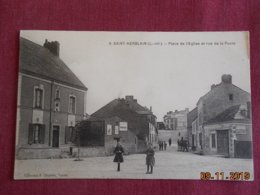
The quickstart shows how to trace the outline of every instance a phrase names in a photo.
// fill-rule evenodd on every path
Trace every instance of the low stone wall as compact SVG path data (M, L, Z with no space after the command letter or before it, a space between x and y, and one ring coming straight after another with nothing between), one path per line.
M105 147L81 147L80 150L80 157L91 157L106 156L108 155L105 149ZM72 156L76 156L78 153L78 148L73 148L73 152Z
M20 148L16 150L16 159L20 160L33 159L46 159L57 158L61 158L61 149L59 148L55 149L57 148Z

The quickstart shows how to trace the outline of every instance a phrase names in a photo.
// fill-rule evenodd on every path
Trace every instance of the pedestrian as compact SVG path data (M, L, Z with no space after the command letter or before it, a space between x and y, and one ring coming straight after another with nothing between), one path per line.
M184 149L183 145L184 147L184 141L182 136L180 141L181 151L185 150Z
M146 151L146 160L147 170L146 174L152 174L153 172L153 167L155 163L155 159L154 156L155 152L153 148L151 143L148 144L148 149Z
M167 144L165 140L164 143L164 150L166 150Z
M117 145L114 150L115 157L114 158L114 162L117 163L118 167L117 165L117 171L120 171L120 163L124 162L123 161L123 156L124 150L119 141L118 140Z
M162 151L163 149L163 142L161 140L159 143L159 150Z
M171 146L171 143L172 141L170 137L168 141L169 142L169 146Z

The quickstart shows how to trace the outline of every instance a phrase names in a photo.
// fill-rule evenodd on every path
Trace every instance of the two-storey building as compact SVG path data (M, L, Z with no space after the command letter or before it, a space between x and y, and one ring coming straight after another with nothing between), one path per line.
M58 41L50 42L46 40L43 46L37 44L24 38L20 38L20 62L18 88L16 144L16 157L19 159L44 158L51 158L60 157L63 152L68 152L72 143L71 136L76 122L83 119L86 107L86 87L59 57L60 46Z

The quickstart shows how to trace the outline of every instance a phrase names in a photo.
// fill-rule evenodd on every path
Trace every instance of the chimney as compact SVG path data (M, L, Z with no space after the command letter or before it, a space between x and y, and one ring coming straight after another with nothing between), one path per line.
M152 106L150 106L150 110L152 113Z
M50 42L46 39L44 44L43 46L48 49L51 53L58 57L59 57L60 49L60 43L58 41L54 41Z
M211 85L211 90L215 88L217 86L214 84Z
M221 79L222 83L228 84L232 84L232 77L229 73L228 75L224 74L225 75L222 75Z
M134 99L132 95L128 95L124 97L126 98L125 99L128 101L134 101Z

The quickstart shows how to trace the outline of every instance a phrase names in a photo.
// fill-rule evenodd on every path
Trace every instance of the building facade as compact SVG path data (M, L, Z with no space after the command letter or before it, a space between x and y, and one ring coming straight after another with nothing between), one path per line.
M192 148L192 150L195 150L196 148L197 139L196 130L197 125L196 121L197 115L198 112L197 107L196 107L187 114L187 128L188 140L189 144Z
M158 140L158 134L156 126L156 116L152 113L151 109L141 106L133 96L127 96L124 98L115 99L91 115L91 120L96 119L105 121L105 144L104 142L105 151L109 154L111 154L115 145L118 139L122 143L127 153L131 153L142 152L146 150L148 143L153 143L151 144L156 145Z
M73 73L59 57L59 45L58 41L52 42L45 41L44 46L41 46L21 37L20 42L20 63L18 87L17 117L16 140L16 155L17 159L46 158L58 158L64 153L69 152L72 143L71 136L75 126L76 122L82 120L84 116L86 104L85 100L87 88L84 85Z
M191 135L191 141L193 136L196 141L193 146L195 147L197 151L203 154L211 154L209 148L209 144L210 136L205 128L205 125L220 114L233 106L243 105L247 105L251 101L251 97L249 93L232 84L232 75L222 75L220 84L215 85L214 83L211 87L211 89L208 93L201 97L197 103L197 117L190 121L192 128ZM230 139L230 134L225 134L224 139ZM234 156L230 152L228 156ZM221 138L218 139L219 143L222 138ZM216 152L221 154L223 152ZM222 121L217 121L220 122Z
M187 139L187 114L189 113L189 109L187 108L184 110L175 110L174 112L172 111L167 112L167 113L164 117L164 123L167 131L168 130L172 130L177 131L178 139L181 139L182 136L185 139Z
M246 158L252 158L252 129L251 116L250 118L251 112L251 107L249 103L246 105L242 105L244 104L232 106L227 109L212 119L207 122L204 126L205 138L205 145L204 154L213 154L222 155L227 157Z

